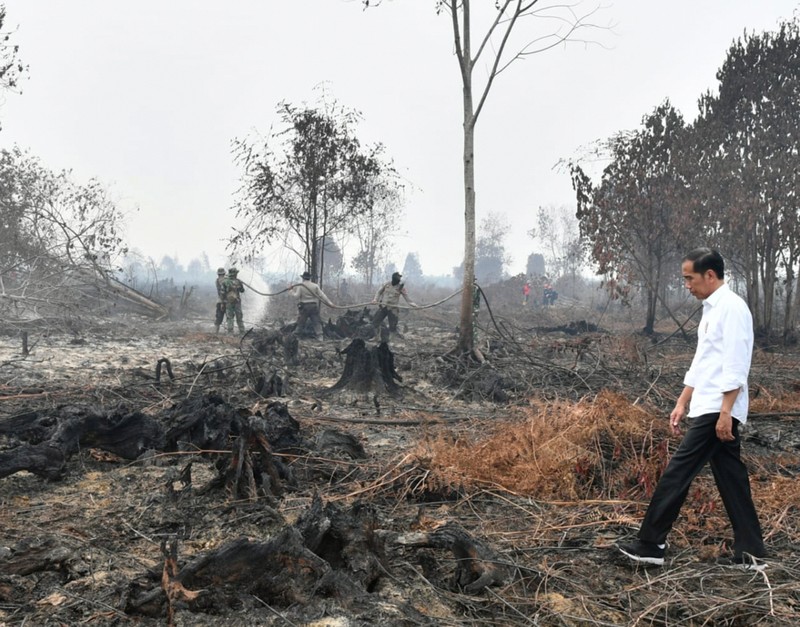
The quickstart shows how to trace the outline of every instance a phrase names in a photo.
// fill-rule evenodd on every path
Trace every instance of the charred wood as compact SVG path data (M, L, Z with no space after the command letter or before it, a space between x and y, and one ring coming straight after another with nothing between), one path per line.
M363 339L356 339L340 352L346 356L343 372L338 382L328 389L332 391L347 389L358 392L388 393L392 394L396 393L401 389L397 382L402 382L402 378L396 370L394 363L394 356L385 341L376 347L368 348Z
M484 542L469 535L465 530L455 523L448 523L430 532L412 533L398 536L396 542L401 545L415 547L425 547L450 550L455 557L456 565L453 586L469 594L475 594L490 586L501 586L511 581L513 574L511 567L505 564L495 551Z
M139 412L129 412L119 409L107 414L93 408L67 406L59 408L55 414L55 423L48 439L36 445L24 444L0 453L0 478L25 470L49 479L58 478L62 473L67 459L83 448L99 448L129 460L135 459L148 450L164 448L164 433L160 423ZM38 427L42 422L37 414L25 414L33 425L29 431L23 427L21 431L39 436ZM19 417L14 420L18 425L21 421Z

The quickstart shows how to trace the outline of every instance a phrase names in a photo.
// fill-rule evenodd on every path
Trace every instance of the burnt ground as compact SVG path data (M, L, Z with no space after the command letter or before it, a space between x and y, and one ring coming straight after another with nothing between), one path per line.
M30 325L31 354L20 356L19 328L6 328L0 346L0 456L40 444L69 416L132 414L154 420L168 434L186 421L211 419L238 426L166 442L132 458L95 446L89 433L52 478L23 470L0 479L0 625L681 625L793 625L800 616L800 530L798 494L797 355L788 350L758 351L753 368L753 418L742 436L770 554L768 569L759 574L725 569L713 563L732 541L730 529L708 473L699 477L670 540L667 564L661 569L634 568L616 554L613 543L634 535L651 487L673 446L663 427L693 345L666 329L654 342L605 319L582 325L590 313L564 308L482 320L481 343L485 364L448 357L455 329L432 313L408 319L405 335L389 342L401 380L398 390L330 390L343 372L347 340L301 341L296 363L289 363L281 346L262 342L264 329L240 337L210 334L207 322L154 322L132 316L82 321L81 326ZM256 471L235 485L221 481L244 437L241 425L254 417L266 424L272 453L254 450L241 467L274 460L278 476ZM156 365L167 357L174 379L163 368L156 382Z

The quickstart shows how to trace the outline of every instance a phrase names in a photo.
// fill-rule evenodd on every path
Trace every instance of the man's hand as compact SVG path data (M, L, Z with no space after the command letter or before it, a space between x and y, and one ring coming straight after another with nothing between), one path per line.
M681 404L677 404L670 414L670 427L672 434L676 436L680 434L680 427L679 427L681 420L685 417L686 411L685 406Z
M716 424L716 434L719 440L726 442L734 441L734 437L732 431L732 417L730 412L722 411Z

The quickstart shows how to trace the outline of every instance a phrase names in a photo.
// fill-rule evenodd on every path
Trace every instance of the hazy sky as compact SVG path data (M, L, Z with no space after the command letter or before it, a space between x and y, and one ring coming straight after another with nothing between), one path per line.
M363 12L360 0L141 0L2 0L7 10L6 28L16 28L13 38L30 70L21 95L7 94L0 108L2 145L26 147L52 169L71 168L79 181L94 177L105 183L128 216L129 244L157 260L169 253L185 263L205 250L215 265L225 259L225 240L235 222L231 207L239 173L229 153L232 138L270 130L278 102L314 102L320 82L341 104L363 112L360 135L366 143L381 142L415 191L409 195L402 235L396 241L394 260L401 267L408 252L418 252L425 274L447 274L463 255L463 203L460 81L448 17L435 14L434 0L393 0ZM638 125L642 117L667 97L691 121L699 95L715 85L715 75L732 41L745 31L766 31L797 10L799 0L677 0L668 3L643 0L615 0L604 4L594 21L614 28L583 35L600 44L561 46L517 64L498 78L478 124L476 150L478 221L489 212L503 213L514 228L508 239L513 273L524 270L526 259L539 246L527 236L539 205L574 205L568 173L553 166L561 159L573 157L593 141ZM272 251L269 263L279 265L284 255ZM579 12L598 5L582 2Z

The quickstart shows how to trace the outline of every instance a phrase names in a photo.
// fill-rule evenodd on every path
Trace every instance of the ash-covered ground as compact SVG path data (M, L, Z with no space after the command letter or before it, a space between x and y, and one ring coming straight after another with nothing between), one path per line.
M713 559L727 550L732 534L709 475L699 477L671 539L667 565L659 570L633 568L612 548L615 541L633 536L647 501L647 491L673 446L662 425L692 351L692 344L674 338L659 346L634 334L575 325L564 310L544 322L532 314L514 316L515 325L482 331L483 364L451 356L456 330L433 315L409 321L403 337L389 340L400 389L330 390L343 374L348 340L302 341L292 364L279 344L256 343L275 330L255 329L243 337L213 334L207 322L153 322L134 316L87 320L74 327L28 327L29 356L22 356L18 327L0 336L0 469L48 446L73 442L57 472L6 471L0 481L0 625L710 625L797 625L800 608L800 543L797 418L793 414L797 359L790 351L758 352L753 369L754 418L744 436L754 491L771 554L766 572L748 573L716 567ZM92 429L106 420L126 429L155 428L159 437L140 437L141 455L123 455ZM80 436L63 435L67 423L81 425Z

